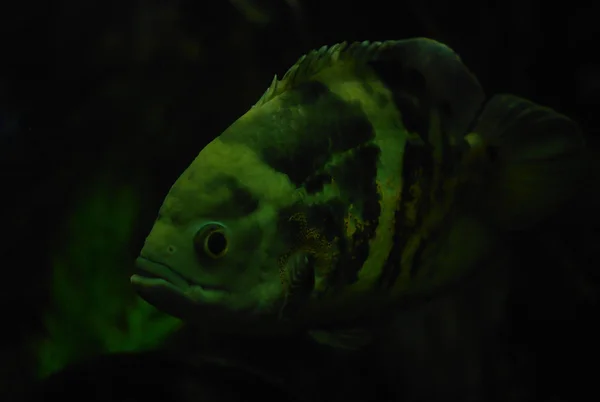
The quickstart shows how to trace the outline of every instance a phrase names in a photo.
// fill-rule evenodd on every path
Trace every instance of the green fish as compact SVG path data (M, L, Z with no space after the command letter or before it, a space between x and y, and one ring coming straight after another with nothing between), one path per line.
M281 81L276 78L255 105L203 149L170 189L136 263L138 271L130 281L143 298L165 312L217 331L261 332L312 331L319 340L348 347L361 342L362 334L349 329L366 329L374 322L384 319L403 306L435 295L476 271L508 232L528 228L557 212L568 200L577 184L584 139L576 124L564 115L516 96L502 94L486 99L478 82L452 49L431 39L419 38L395 41L343 43L311 51L290 68ZM324 334L340 331L336 341L322 339Z

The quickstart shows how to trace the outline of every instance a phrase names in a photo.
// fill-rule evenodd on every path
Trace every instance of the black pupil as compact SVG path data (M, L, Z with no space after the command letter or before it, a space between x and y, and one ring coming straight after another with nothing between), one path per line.
M225 249L227 245L227 242L224 234L220 232L213 232L208 235L208 237L206 245L209 252L215 255L220 255Z

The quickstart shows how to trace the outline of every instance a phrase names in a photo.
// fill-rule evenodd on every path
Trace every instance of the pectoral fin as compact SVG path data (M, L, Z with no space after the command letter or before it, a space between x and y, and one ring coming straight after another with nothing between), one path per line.
M287 280L287 285L284 303L280 311L280 319L287 320L293 319L295 315L309 300L315 285L314 259L310 256L303 253L297 253L289 259L287 266L288 275Z

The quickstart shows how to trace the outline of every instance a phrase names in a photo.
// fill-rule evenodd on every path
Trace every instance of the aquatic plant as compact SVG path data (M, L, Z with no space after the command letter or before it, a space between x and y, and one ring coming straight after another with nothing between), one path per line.
M96 355L106 353L147 350L157 347L165 338L179 327L179 320L162 314L135 295L129 285L129 271L134 257L131 252L132 234L139 210L140 197L135 186L118 184L113 175L104 173L82 192L78 202L65 223L62 236L58 241L52 257L51 301L44 315L45 335L34 343L37 365L37 374L42 377L59 370L69 364Z

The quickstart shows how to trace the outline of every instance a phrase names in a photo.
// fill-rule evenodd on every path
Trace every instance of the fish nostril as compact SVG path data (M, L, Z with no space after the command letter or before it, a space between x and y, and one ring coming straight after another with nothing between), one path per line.
M167 252L170 254L174 254L176 252L176 248L174 246L170 245L167 248Z

